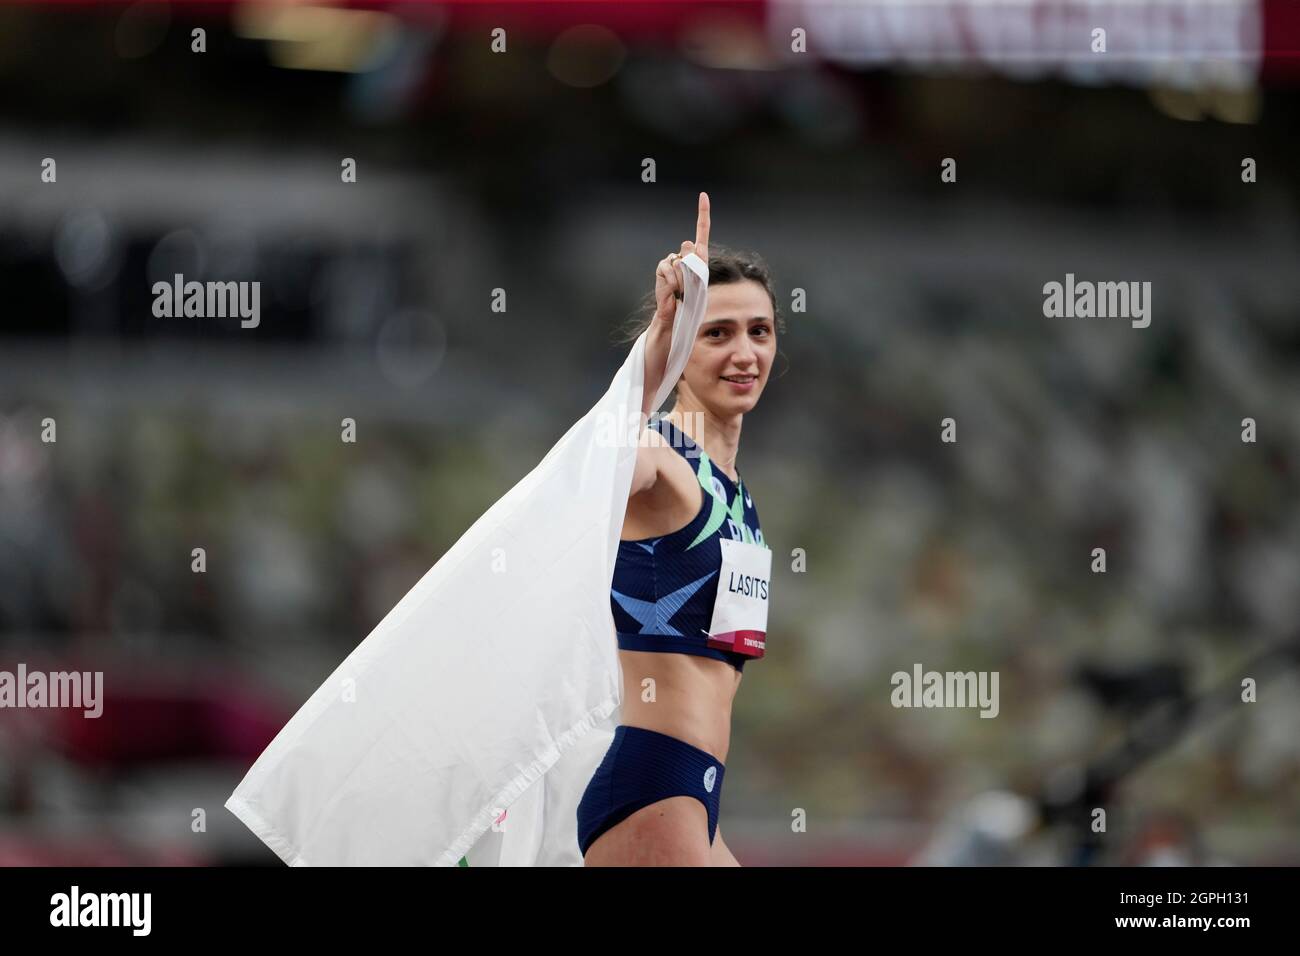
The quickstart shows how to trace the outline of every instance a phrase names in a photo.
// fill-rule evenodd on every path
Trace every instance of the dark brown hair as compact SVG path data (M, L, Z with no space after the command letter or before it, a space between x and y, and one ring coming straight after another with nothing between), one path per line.
M771 299L777 331L785 333L785 324L767 264L758 253L721 248L712 244L708 262L710 286L752 280L761 284ZM649 326L655 313L656 305L653 287L642 300L631 319L613 333L617 344L628 344L634 342Z

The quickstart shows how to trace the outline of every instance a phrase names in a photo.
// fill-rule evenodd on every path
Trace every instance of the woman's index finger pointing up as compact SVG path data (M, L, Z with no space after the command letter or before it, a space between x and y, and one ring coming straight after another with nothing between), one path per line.
M708 264L708 243L710 227L710 202L706 192L700 192L699 197L696 236L694 246L694 252Z

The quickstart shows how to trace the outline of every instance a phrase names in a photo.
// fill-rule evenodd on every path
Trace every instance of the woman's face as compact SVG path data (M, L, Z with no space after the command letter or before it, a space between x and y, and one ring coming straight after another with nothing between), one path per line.
M774 314L771 299L762 285L753 279L709 286L707 311L698 332L694 347L681 381L696 401L719 418L726 419L751 411L765 387L776 351Z

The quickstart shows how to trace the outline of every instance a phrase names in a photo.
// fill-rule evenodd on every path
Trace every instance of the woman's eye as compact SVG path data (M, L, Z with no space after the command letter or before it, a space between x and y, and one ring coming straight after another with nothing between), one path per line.
M769 326L764 325L754 327L753 331L760 331L764 333L770 332Z
M711 337L718 337L713 335L715 332L721 334L724 330L717 328L713 328L706 331L706 336Z

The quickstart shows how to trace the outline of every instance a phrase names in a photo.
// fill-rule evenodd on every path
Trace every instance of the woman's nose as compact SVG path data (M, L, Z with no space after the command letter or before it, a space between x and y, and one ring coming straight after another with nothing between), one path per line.
M751 365L757 365L757 354L752 344L748 339L744 339L737 346L736 350L733 354L732 361L736 366L742 368Z

